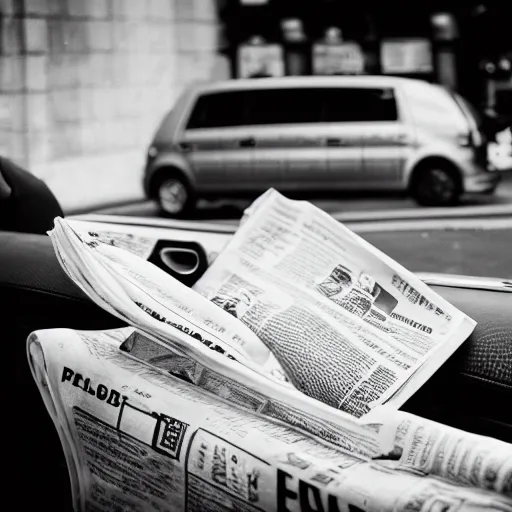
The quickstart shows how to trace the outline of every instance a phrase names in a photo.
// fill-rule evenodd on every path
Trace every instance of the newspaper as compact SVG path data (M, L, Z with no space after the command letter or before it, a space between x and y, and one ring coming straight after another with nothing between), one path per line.
M113 222L109 223L71 218L66 221L77 231L85 233L99 241L109 245L124 249L150 261L162 247L175 247L192 242L201 246L206 254L207 262L211 264L224 247L232 235L227 230L218 232L198 223L188 222L186 230L178 226L169 228L149 223L142 225L127 224Z
M315 434L326 429L335 442L350 450L368 451L367 442L350 417L341 417L338 411L297 391L288 381L275 359L254 333L237 319L146 261L116 247L102 243L84 233L75 232L64 220L56 219L56 224L51 236L56 248L56 253L64 269L77 284L99 305L138 329L170 351L184 364L191 360L210 371L219 386L219 381L225 381L227 387L257 389L277 401L273 414L290 416L290 421L305 422L296 416L296 411L305 410L313 419L308 426Z
M94 302L134 327L107 332L39 331L28 339L28 353L33 374L61 438L70 471L75 510L242 511L306 511L311 512L512 510L512 453L510 444L456 430L397 410L470 334L476 323L428 288L412 274L309 203L291 201L271 190L258 199L245 213L240 228L191 289L147 260L155 247L155 239L93 229L83 223L57 219L50 236L63 269Z
M81 229L79 225L57 219L55 229L50 233L58 255L71 278L98 304L145 332L153 334L164 344L173 345L175 350L203 358L203 364L209 366L207 352L214 350L259 373L344 412L351 418L362 418L377 406L386 403L399 407L429 378L470 334L476 323L429 288L411 273L310 203L288 200L273 189L262 196L248 209L236 234L191 290L143 259L151 248L150 243L131 244L111 233L104 235ZM232 371L230 363L221 372ZM191 339L202 341L202 346Z
M61 439L69 469L75 511L124 511L215 512L233 511L264 512L438 512L512 511L512 446L503 442L469 434L380 406L380 421L359 428L373 435L372 453L362 456L337 447L322 435L312 436L302 429L271 417L254 404L259 401L274 402L253 386L253 400L235 400L220 388L208 385L199 374L188 380L173 374L175 354L167 348L129 328L104 332L83 332L60 329L35 332L28 340L28 355L34 377ZM167 363L162 350L170 352Z
M243 364L248 367L286 383L287 379L275 357L250 329L174 278L136 254L103 242L100 237L85 233L79 234L63 219L56 219L54 230L50 233L61 265L71 278L99 305L127 322L154 333L165 343L170 345L180 353L193 353L200 359L205 357L208 352L214 352Z
M288 200L274 190L270 190L255 202L244 217L241 228L193 289L233 314L253 330L272 351L295 386L308 395L357 417L363 416L376 405L390 402L399 407L424 383L471 333L475 323L433 291L410 272L310 203Z

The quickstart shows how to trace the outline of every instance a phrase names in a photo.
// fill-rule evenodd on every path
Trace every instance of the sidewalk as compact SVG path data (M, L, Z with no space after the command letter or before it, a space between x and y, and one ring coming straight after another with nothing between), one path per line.
M118 205L142 201L144 197L142 182L144 163L144 151L137 150L128 152L105 154L89 157L59 161L46 166L42 165L34 167L31 171L46 182L57 198L66 214L82 211L88 211L108 205Z
M62 205L66 214L73 215L92 212L116 215L145 216L158 216L158 210L153 202L148 202L144 196L142 188L142 171L143 163L139 153L133 152L110 162L103 157L99 159L88 159L89 168L83 164L75 168L65 163L65 169L48 179L43 178L54 192ZM371 215L375 218L375 212L389 211L388 216L431 216L454 215L466 216L475 214L479 209L499 204L504 206L512 203L512 170L501 171L502 181L494 195L480 196L464 201L460 207L452 208L419 208L411 199L398 199L393 197L381 199L376 199L371 197L347 198L336 200L321 200L313 202L333 215L353 215L360 211L361 216ZM234 215L240 216L244 209L251 201L231 200L220 206L202 206L206 217L215 218L216 215L224 218ZM434 213L427 213L430 209ZM101 182L101 187L96 186Z

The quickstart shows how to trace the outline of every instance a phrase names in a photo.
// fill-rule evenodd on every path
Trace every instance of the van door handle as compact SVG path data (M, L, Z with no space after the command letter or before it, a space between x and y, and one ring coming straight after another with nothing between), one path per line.
M254 147L255 145L255 139L251 137L247 138L246 138L239 140L239 146L242 147Z
M192 146L190 143L186 142L180 142L179 145L180 149L185 152L189 152L192 150Z
M343 145L343 141L341 139L337 138L327 138L325 142L326 142L326 145L330 147L334 147Z

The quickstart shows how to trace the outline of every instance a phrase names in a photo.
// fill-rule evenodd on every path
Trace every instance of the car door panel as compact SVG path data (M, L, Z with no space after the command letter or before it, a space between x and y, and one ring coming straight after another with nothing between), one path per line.
M330 125L325 128L323 132L326 151L326 170L324 183L332 190L357 189L361 187L363 178L363 147L365 130L355 123L341 123L334 125Z
M325 149L322 143L322 135L317 128L321 120L321 92L314 88L279 88L254 91L251 95L249 111L249 118L255 126L255 149L254 172L258 174L259 182L283 190L311 190L318 181L318 173L325 173Z
M318 124L306 124L302 125L286 125L281 127L279 139L283 149L284 163L284 169L281 187L284 191L312 191L321 187L326 177L326 149L324 143L324 135Z
M237 128L219 128L200 130L190 130L185 133L178 145L183 155L187 158L194 172L198 186L198 190L206 193L218 191L224 191L228 182L231 191L244 190L249 182L252 170L252 162L254 149L252 144L244 144L243 141L250 140L252 135L249 129L236 127Z
M327 157L328 167L331 173L338 181L332 187L363 190L387 186L391 187L399 181L399 169L403 159L398 119L397 106L393 89L373 87L341 88L330 88L324 96L324 118L332 123L332 129L326 142L328 147Z
M254 139L254 156L250 182L248 186L257 193L265 191L270 187L281 189L283 184L286 161L286 149L283 143L281 126L254 126L252 132Z
M216 192L225 192L227 183L230 191L235 192L243 189L248 180L252 168L253 146L250 142L252 137L251 131L244 121L244 94L239 91L220 91L213 93L209 92L202 95L197 99L192 111L186 128L182 136L179 140L178 146L188 159L196 177L198 191L205 193Z
M364 162L364 182L366 188L394 189L398 188L402 182L403 170L410 152L409 149L412 139L411 129L402 123L393 123L382 122L378 123L368 124L364 140L363 158Z
M244 191L250 188L253 172L254 144L254 136L251 127L231 127L233 128L218 130L221 132L219 136L221 143L222 150L221 161L221 171L216 182L211 184L210 190L215 191L221 191L228 194Z
M222 174L222 162L224 150L223 143L218 129L195 129L185 131L178 141L178 149L190 165L196 178L198 189L202 191L211 189L221 178Z

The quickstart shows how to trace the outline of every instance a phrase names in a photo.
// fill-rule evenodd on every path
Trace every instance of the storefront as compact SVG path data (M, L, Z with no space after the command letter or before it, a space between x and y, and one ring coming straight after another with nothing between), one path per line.
M385 73L407 76L420 76L427 79L435 79L435 68L428 12L410 8L400 16L407 23L397 22L397 13L376 4L369 13L363 6L353 5L348 9L342 0L235 0L227 2L223 11L227 44L232 62L233 77L249 77L253 68L256 76L271 76L288 75Z
M440 83L454 90L460 91L482 107L498 103L497 97L506 97L508 88L501 75L495 92L489 88L488 61L504 63L510 41L498 38L492 32L494 26L498 26L497 30L505 33L505 26L497 25L496 19L507 18L497 7L487 8L475 2L475 7L432 1L403 2L395 0L384 2L362 1L348 4L345 0L225 0L222 15L224 21L227 51L232 65L232 76L241 78L271 76L326 74L386 74L418 78ZM490 78L497 82L497 75ZM491 38L499 43L490 43Z

